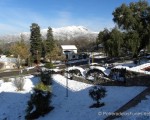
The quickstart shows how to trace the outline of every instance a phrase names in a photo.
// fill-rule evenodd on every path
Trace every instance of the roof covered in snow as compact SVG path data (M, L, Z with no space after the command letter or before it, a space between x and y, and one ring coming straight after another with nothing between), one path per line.
M74 45L61 45L62 49L65 50L71 50L69 49L73 50L77 50L77 47Z

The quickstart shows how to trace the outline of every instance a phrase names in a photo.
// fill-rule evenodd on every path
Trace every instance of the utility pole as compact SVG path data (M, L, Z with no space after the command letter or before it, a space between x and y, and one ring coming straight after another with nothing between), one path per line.
M66 69L67 73L66 82L66 97L68 97L68 58L66 61Z
M94 63L94 59L93 52L92 53L92 63Z
M20 69L20 57L19 54L17 60L18 58L17 62L18 60L18 69Z
M38 65L38 50L36 51L37 61L37 67Z
M31 63L30 54L28 56L28 67L31 67Z
M20 69L20 55L18 55L18 65L19 73L19 77L21 75L23 71Z

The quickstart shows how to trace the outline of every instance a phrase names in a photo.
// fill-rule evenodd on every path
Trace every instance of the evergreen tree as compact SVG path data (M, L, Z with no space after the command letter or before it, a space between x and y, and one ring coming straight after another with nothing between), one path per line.
M30 28L31 33L30 38L30 46L31 44L30 51L34 61L36 61L38 63L41 57L42 49L42 40L40 32L40 26L39 28L38 24L34 23L33 22Z
M110 31L109 30L105 28L104 30L99 32L97 39L97 43L102 44L103 44L104 50L107 55L108 53L108 49L109 45L108 47L107 44L108 46L107 41L110 37Z
M110 37L108 41L107 40L108 51L109 55L115 57L120 56L122 51L121 48L122 50L121 46L122 48L123 41L123 37L121 32L116 28L112 29L112 31L110 33Z
M42 55L41 56L45 62L46 51L45 44L46 43L44 39L42 42Z
M50 85L52 84L51 73L50 71L41 71L41 82L39 83L34 87L33 92L31 95L31 97L29 101L28 100L28 105L26 110L26 114L27 113L25 117L27 120L31 120L39 118L41 116L43 116L55 108L50 105L51 101L52 93L51 87Z
M48 90L50 89L49 86L45 85L41 82L42 83L37 84L33 90L33 94L32 92L31 97L29 101L28 102L28 106L26 110L26 114L25 119L29 120L33 120L39 118L41 116L43 116L49 112L54 109L54 108L50 106L51 92Z
M115 27L116 28L114 28L110 31L109 32L106 28L104 31L99 32L97 39L97 43L99 44L103 44L104 50L107 55L113 57L121 56L122 52L122 48L124 41L123 33L120 31Z
M55 44L53 36L52 29L51 27L48 27L47 33L47 37L45 45L46 49L44 50L46 50L46 54L50 54L54 48L55 46L54 47Z
M132 2L128 5L124 4L123 3L120 7L116 8L114 12L113 11L114 19L113 17L114 22L116 22L120 29L124 30L125 31L131 35L133 39L129 41L132 43L131 49L133 47L132 51L134 55L132 56L137 57L139 51L149 45L150 35L150 7L147 1L143 0L141 0L137 2ZM138 47L137 45L138 43Z
M53 50L55 46L55 42L53 37L53 33L51 32L53 32L51 27L48 27L47 34L47 38L45 44L46 51L46 55L50 57L50 62L51 60L51 55Z

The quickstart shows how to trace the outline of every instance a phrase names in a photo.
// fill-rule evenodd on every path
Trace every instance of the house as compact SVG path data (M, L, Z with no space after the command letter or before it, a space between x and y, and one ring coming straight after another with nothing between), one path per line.
M68 51L73 52L77 54L77 47L74 45L61 45L61 47L64 54L67 50L68 53Z
M11 58L7 57L4 55L0 55L0 67L1 71L3 69L14 69L16 66L18 60L16 59L18 58Z
M77 47L74 45L61 45L62 51L62 53L66 55L66 59L69 60L78 59L77 52Z
M6 55L0 55L0 58L6 58Z

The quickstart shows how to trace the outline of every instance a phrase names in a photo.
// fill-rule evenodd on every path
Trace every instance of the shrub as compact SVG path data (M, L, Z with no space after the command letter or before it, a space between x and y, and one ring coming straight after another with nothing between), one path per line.
M4 80L2 81L6 82L10 82L11 81L10 78L6 78L8 77L2 79Z
M109 75L110 78L116 80L120 81L124 81L125 83L127 73L126 69L122 68L121 69L115 68L113 69L111 69L111 71Z
M0 62L0 69L2 69L4 67L4 63Z
M50 88L47 84L46 86L43 82L40 82L40 83L36 85L34 89L37 90L46 91L50 92Z
M72 70L69 70L69 74L70 72L71 74L81 76L81 74L80 70L76 69Z
M51 69L54 68L53 64L50 62L48 63L46 63L44 67L49 68L47 69Z
M28 102L28 106L26 110L27 114L25 117L27 120L36 119L41 116L43 116L49 112L54 108L52 107L50 107L50 102L51 94L49 86L45 85L42 82L40 83L39 84L35 86L33 94L31 94L30 102L29 100Z
M138 61L140 60L136 59L132 61L134 62L133 63L136 65L140 62Z
M24 81L24 77L19 77L15 78L15 80L13 82L14 86L18 89L16 90L19 91L23 90L23 87L25 83Z
M41 71L40 77L41 75L41 81L46 85L51 85L52 84L51 71Z
M90 107L100 107L104 105L104 103L102 103L100 104L99 100L100 100L106 96L106 92L107 92L105 88L103 87L94 86L93 88L89 90L89 95L95 102L96 100L96 104L94 104Z

